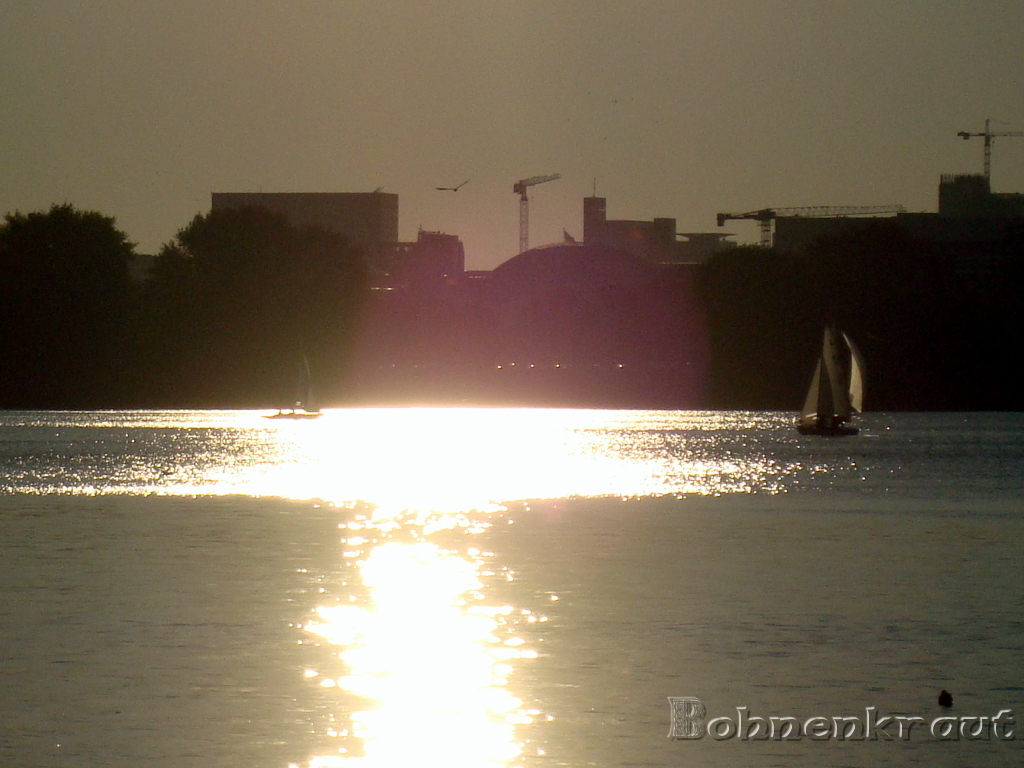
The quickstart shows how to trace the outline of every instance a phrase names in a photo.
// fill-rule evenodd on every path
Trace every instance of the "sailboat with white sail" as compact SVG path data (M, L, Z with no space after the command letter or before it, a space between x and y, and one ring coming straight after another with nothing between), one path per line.
M864 367L861 355L848 335L830 325L825 328L822 351L818 361L797 427L801 435L846 436L858 434L858 428L848 424L854 413L861 413L863 406L864 382Z
M320 417L322 413L315 403L312 390L312 376L308 360L303 354L300 365L295 401L293 407L279 409L276 413L268 415L265 418L278 419L312 419Z

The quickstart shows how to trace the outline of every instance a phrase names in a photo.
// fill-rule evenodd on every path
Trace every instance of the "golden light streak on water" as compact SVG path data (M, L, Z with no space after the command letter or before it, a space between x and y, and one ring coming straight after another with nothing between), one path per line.
M360 586L369 592L366 605L322 605L305 629L335 646L346 671L335 678L311 669L309 683L337 692L339 704L351 708L349 728L330 726L325 734L339 743L337 750L311 758L308 768L404 768L409 765L455 768L513 768L523 749L515 727L530 723L538 710L525 710L513 691L516 669L537 654L513 634L513 618L529 623L544 619L521 607L487 603L484 576L494 576L478 551L450 552L429 541L437 530L460 528L471 534L488 527L488 514L501 501L579 496L635 496L665 493L717 493L759 482L767 468L733 459L710 459L685 441L678 414L512 409L363 409L329 413L316 422L273 423L273 459L244 476L248 492L369 503L371 510L348 521L339 555L358 564ZM701 415L706 441L718 415Z
M779 451L778 446L796 442L789 414L412 408L334 410L315 421L269 421L256 412L205 412L18 415L20 433L46 445L46 462L11 461L12 479L0 478L0 487L17 492L258 496L321 500L341 506L335 556L299 611L313 611L296 633L304 647L294 672L309 697L296 702L318 746L300 757L307 768L396 768L411 765L486 768L512 768L538 753L530 718L554 716L523 704L532 692L518 677L544 639L536 606L507 605L495 596L508 572L469 545L469 538L504 519L491 511L507 512L510 524L518 514L502 503L538 499L770 492L836 466L809 458L806 450ZM531 514L527 505L510 507Z
M506 687L516 661L537 655L512 634L505 618L514 611L510 606L486 605L471 598L483 587L480 577L482 558L468 559L429 543L404 544L393 542L374 547L359 565L362 581L371 593L367 608L348 605L322 606L305 629L341 648L339 656L348 671L334 682L340 690L370 704L351 715L354 737L362 743L363 755L336 754L313 757L309 767L406 768L411 765L442 768L505 768L521 753L514 726L531 722L532 717Z
M364 502L376 508L378 517L418 511L443 512L479 510L510 500L575 497L707 494L771 489L772 483L786 468L716 450L716 434L734 429L742 415L707 412L628 412L546 409L370 408L327 411L316 421L269 421L254 411L153 415L147 425L160 429L180 428L190 441L187 464L176 464L173 456L157 460L157 466L134 466L117 470L123 476L92 484L84 477L67 490L74 492L108 492L274 496L298 499L318 499L337 504ZM195 461L205 453L210 461Z
M38 428L61 458L50 482L27 471L20 486L46 492L261 496L319 500L341 506L360 506L347 515L337 553L338 573L358 564L346 601L322 604L304 628L335 648L343 671L319 669L312 655L301 672L314 698L334 696L341 716L321 723L315 732L336 746L308 759L308 768L405 768L410 765L452 768L514 768L523 748L515 730L536 716L514 694L517 670L536 654L515 635L515 625L543 620L525 608L488 600L489 580L512 576L487 567L483 555L468 547L461 553L437 545L435 533L454 528L467 535L484 531L504 502L575 497L711 494L767 489L781 470L770 462L770 451L732 450L740 425L749 432L749 418L738 414L537 409L373 408L326 411L317 421L266 420L257 412L150 412L73 415ZM95 459L90 440L115 446L119 434L132 443Z
M31 437L36 430L55 456L51 465L24 468L0 482L6 492L33 493L273 496L342 504L361 502L377 507L384 516L410 510L479 510L504 501L545 498L725 493L778 490L788 474L801 468L775 464L780 433L790 438L790 415L731 412L605 411L554 409L366 408L329 410L318 420L268 420L255 411L99 412L8 416L7 422ZM93 453L96 444L104 445L104 454Z
M294 440L289 450L301 456L291 468L297 475L268 478L292 487L303 484L303 477L317 476L321 498L337 501L356 499L370 502L386 513L407 510L449 511L479 509L494 502L522 498L549 498L582 493L609 494L619 487L645 485L649 474L629 463L588 450L586 429L591 426L586 418L542 411L487 409L413 409L391 410L366 409L344 412L344 430L333 428L330 420L322 420L304 432L289 430L288 437Z
M345 514L337 555L337 574L356 566L357 575L338 602L322 604L304 628L335 649L341 670L318 669L314 651L301 672L314 700L331 697L338 711L313 731L336 746L308 759L308 768L405 768L410 765L452 768L514 768L523 750L515 731L541 712L526 709L514 694L517 670L536 653L515 634L515 626L544 620L522 606L509 606L487 596L492 579L508 578L470 546L460 553L439 547L435 533L456 528L466 535L484 531L504 502L575 497L711 494L769 489L781 471L750 435L751 419L743 414L515 409L406 408L329 410L317 421L266 420L257 412L150 412L58 415L36 425L28 414L22 427L37 431L54 453L54 462L9 483L10 489L44 492L259 496L310 499L359 508ZM778 424L765 421L763 435L778 430ZM98 455L91 446L102 443L108 452Z

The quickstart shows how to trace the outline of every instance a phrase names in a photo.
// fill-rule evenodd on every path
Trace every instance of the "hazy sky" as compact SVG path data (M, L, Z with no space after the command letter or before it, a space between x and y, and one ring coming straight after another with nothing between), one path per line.
M518 178L560 172L562 179L535 188L531 197L531 246L582 234L582 198L597 188L612 218L676 217L679 231L717 231L714 213L772 206L904 204L909 210L936 210L939 174L982 171L982 141L957 139L957 130L981 131L986 117L1005 122L1003 130L1024 130L1024 0L1006 0L258 0L0 0L0 212L37 210L61 201L113 215L143 252L154 252L197 213L209 211L211 191L383 191L400 194L400 237L413 240L418 227L461 235L470 267L489 268L514 255L518 247ZM992 184L996 191L1024 191L1024 137L995 140ZM750 221L726 226L744 242L757 239ZM433 190L470 180L457 194Z

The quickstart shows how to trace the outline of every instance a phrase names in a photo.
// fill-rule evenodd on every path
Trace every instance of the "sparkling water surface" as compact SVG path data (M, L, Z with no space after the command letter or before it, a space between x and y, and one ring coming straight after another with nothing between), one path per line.
M357 409L329 411L316 421L266 420L259 412L0 412L0 638L5 670L0 682L0 762L4 765L315 766L838 765L1020 765L1018 740L935 741L926 730L897 741L669 740L669 696L700 696L712 715L835 716L862 714L865 707L934 719L938 690L953 690L957 715L987 715L1021 706L1024 414L867 414L856 438L799 437L790 413L585 411L529 409Z
M801 437L792 430L793 414L778 412L704 412L511 409L414 409L338 409L315 421L266 420L260 412L0 412L0 493L140 494L236 494L427 508L441 504L465 510L494 502L577 496L639 496L676 494L771 493L798 491L886 494L907 498L992 497L1012 496L1024 487L1024 414L870 414L861 421L861 434L851 441Z

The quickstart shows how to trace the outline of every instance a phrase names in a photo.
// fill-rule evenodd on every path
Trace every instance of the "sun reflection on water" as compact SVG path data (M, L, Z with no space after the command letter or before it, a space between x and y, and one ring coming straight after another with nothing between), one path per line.
M320 420L308 422L272 422L250 415L237 436L245 445L211 450L225 455L206 466L179 467L149 487L151 492L230 493L303 499L317 498L335 503L365 502L389 516L412 511L450 512L482 509L492 504L521 499L741 492L772 490L786 470L766 458L723 448L721 443L736 417L732 414L663 412L622 412L544 409L369 408L326 412Z
M773 466L708 448L722 419L709 414L691 430L704 432L698 441L685 435L675 414L615 414L608 412L489 409L367 409L329 414L315 423L273 425L279 459L246 477L251 489L297 498L315 496L340 503L358 500L370 509L347 523L339 554L357 573L359 596L320 606L303 629L336 648L340 671L308 669L309 684L327 688L347 713L344 726L331 722L325 735L337 745L309 761L309 768L404 768L409 765L485 768L512 768L522 757L526 740L518 730L541 715L513 694L516 668L537 655L517 633L517 624L545 620L526 609L497 602L486 579L501 576L482 553L470 547L458 552L441 547L435 534L456 529L464 538L487 530L504 501L579 496L633 496L672 493L711 494L762 487Z
M364 502L391 514L409 510L451 511L480 509L494 503L523 499L776 491L801 469L769 457L787 452L783 441L793 442L789 415L732 412L598 411L563 409L443 408L364 408L329 410L316 421L270 421L253 411L24 413L0 417L0 426L17 428L17 439L0 482L0 491L22 493L209 495L275 496L296 499L318 499L337 504ZM17 446L35 439L46 448L26 460Z
M38 465L14 462L0 489L35 492L264 496L323 501L348 509L337 551L336 574L344 574L344 594L326 594L300 630L311 646L302 672L312 700L325 696L335 712L315 730L325 747L307 761L309 768L404 768L411 765L453 768L514 768L525 756L524 726L552 715L527 707L516 693L516 671L537 655L528 642L543 617L499 599L495 584L513 577L466 542L492 525L505 502L558 498L775 491L790 468L757 441L776 439L781 418L745 414L514 409L409 408L328 410L318 421L268 421L255 412L188 412L19 416L19 439L35 435L48 446ZM457 551L441 545L451 538L462 542Z
M319 756L310 761L310 768L333 766L364 766L368 768L403 768L410 765L458 767L504 768L522 752L515 734L516 725L530 723L532 716L506 687L515 661L536 656L515 633L508 617L515 612L510 605L485 605L481 596L483 556L474 549L467 558L428 542L410 543L389 542L373 547L358 564L363 585L370 591L366 607L349 605L321 606L304 629L342 649L338 654L347 671L336 679L322 678L318 684L337 687L366 706L350 714L351 734L363 754L350 755L348 746L339 747L339 754ZM309 670L307 676L319 678L317 670Z

